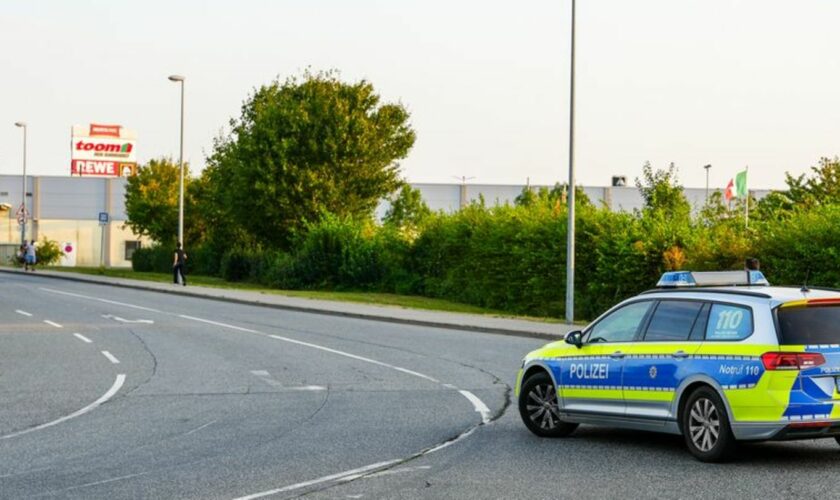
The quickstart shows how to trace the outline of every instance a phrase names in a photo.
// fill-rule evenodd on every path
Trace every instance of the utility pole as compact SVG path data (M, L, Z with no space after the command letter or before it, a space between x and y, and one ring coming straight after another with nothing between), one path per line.
M706 175L705 200L707 206L709 202L709 171L712 166L711 164L708 164L703 167L705 169Z
M23 129L23 161L22 184L21 212L20 219L22 220L21 227L21 245L25 245L26 219L26 188L27 144L27 124L24 122L16 122L15 126Z
M178 234L178 241L184 249L184 241L183 237L184 229L184 162L183 158L184 144L184 93L185 77L180 75L173 75L168 77L169 80L180 84L181 95L180 106L180 154L179 158L180 170L179 193Z
M574 320L574 288L575 254L575 181L574 158L574 115L575 91L575 0L571 0L571 46L570 69L570 101L569 124L569 164L568 205L566 281L566 322L572 324Z

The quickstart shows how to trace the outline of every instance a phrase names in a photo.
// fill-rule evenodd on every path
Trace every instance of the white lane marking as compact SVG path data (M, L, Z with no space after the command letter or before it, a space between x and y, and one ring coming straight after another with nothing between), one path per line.
M236 498L235 500L250 500L280 493L292 491L332 481L340 480L349 476L357 476L360 474L381 468L386 468L399 462L399 460L389 460L342 472L325 476L315 479L283 487Z
M475 411L480 413L482 420L482 424L487 424L490 420L490 409L479 398L469 391L462 390L457 391L461 394L473 404Z
M278 387L290 391L324 391L328 389L323 386L315 385L293 386L286 386L281 382L270 378L268 371L264 370L253 370L250 372L264 382L275 387Z
M119 360L108 351L106 350L101 351L101 352L111 363L115 364L119 364L120 362Z
M444 383L443 386L446 388L454 390L458 390L458 388L457 387L453 385L448 383Z
M126 378L126 374L118 374L113 385L108 391L95 401L89 405L61 418L27 429L2 436L0 436L0 440L12 438L50 427L87 413L92 410L105 403L117 393L123 385Z
M44 320L44 324L45 323L54 327L59 328L63 328L63 326L62 325L52 321L48 320Z
M15 312L24 316L30 317L33 316L31 313L21 310L17 309L19 310L15 310Z
M356 355L319 345L271 334L269 337L279 340L320 350L353 359L384 367L398 371L436 383L440 383L440 381L424 374L393 365L369 358Z
M240 331L257 334L265 335L264 333L254 330L223 323L205 319L184 315L179 315L180 318L196 321L214 325L228 328Z
M196 428L191 430L184 434L186 437L186 435L190 435L203 429L217 422L217 420L213 420Z
M162 311L155 309L121 302L75 293L68 292L46 288L40 288L38 289L47 292L88 299L111 304L157 313L162 313Z
M98 485L105 484L126 479L132 478L149 474L151 472L144 472L142 473L138 473L126 475L104 480L87 483L66 488L52 492L53 493L83 488Z
M74 333L73 335L79 339L86 343L92 343L92 341L88 338L78 333Z
M151 324L155 324L153 320L143 319L131 320L127 319L117 316L109 314L105 314L107 315L102 315L103 318L108 319L112 319L119 322L126 323Z
M431 469L431 466L409 466L385 470L363 476L367 479L391 475L400 474L418 471ZM359 476L355 477L358 478Z

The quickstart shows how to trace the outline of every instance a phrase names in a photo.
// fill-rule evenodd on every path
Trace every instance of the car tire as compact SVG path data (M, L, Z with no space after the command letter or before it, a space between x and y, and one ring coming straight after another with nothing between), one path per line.
M579 424L566 422L560 419L558 400L554 383L547 372L539 372L527 378L520 389L519 406L520 415L527 428L533 433L541 437L564 437L569 435L577 428Z
M681 412L681 426L686 445L691 453L699 460L705 462L723 462L731 458L737 443L732 433L725 406L717 392L710 387L702 387L697 389L686 399Z
M835 439L838 444L840 444L840 436L835 436Z

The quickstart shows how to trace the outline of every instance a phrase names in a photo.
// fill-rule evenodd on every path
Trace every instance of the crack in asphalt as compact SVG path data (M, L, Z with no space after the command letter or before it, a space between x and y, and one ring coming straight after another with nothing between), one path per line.
M149 383L156 374L158 365L157 357L151 350L141 336L131 328L126 328L129 334L136 338L144 349L152 359L152 370L150 375L143 381L130 390L121 396L123 397L127 397L131 395L140 388Z

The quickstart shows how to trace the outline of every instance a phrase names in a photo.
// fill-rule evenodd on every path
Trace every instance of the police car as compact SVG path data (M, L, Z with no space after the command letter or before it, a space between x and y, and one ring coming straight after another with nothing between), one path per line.
M663 274L657 288L621 302L583 329L528 354L518 374L516 389L522 421L536 435L546 437L568 436L581 424L594 424L683 435L689 451L700 460L712 462L726 460L737 441L784 440L832 437L840 441L840 292L802 287L771 287L759 271L744 271L703 273L682 271Z

